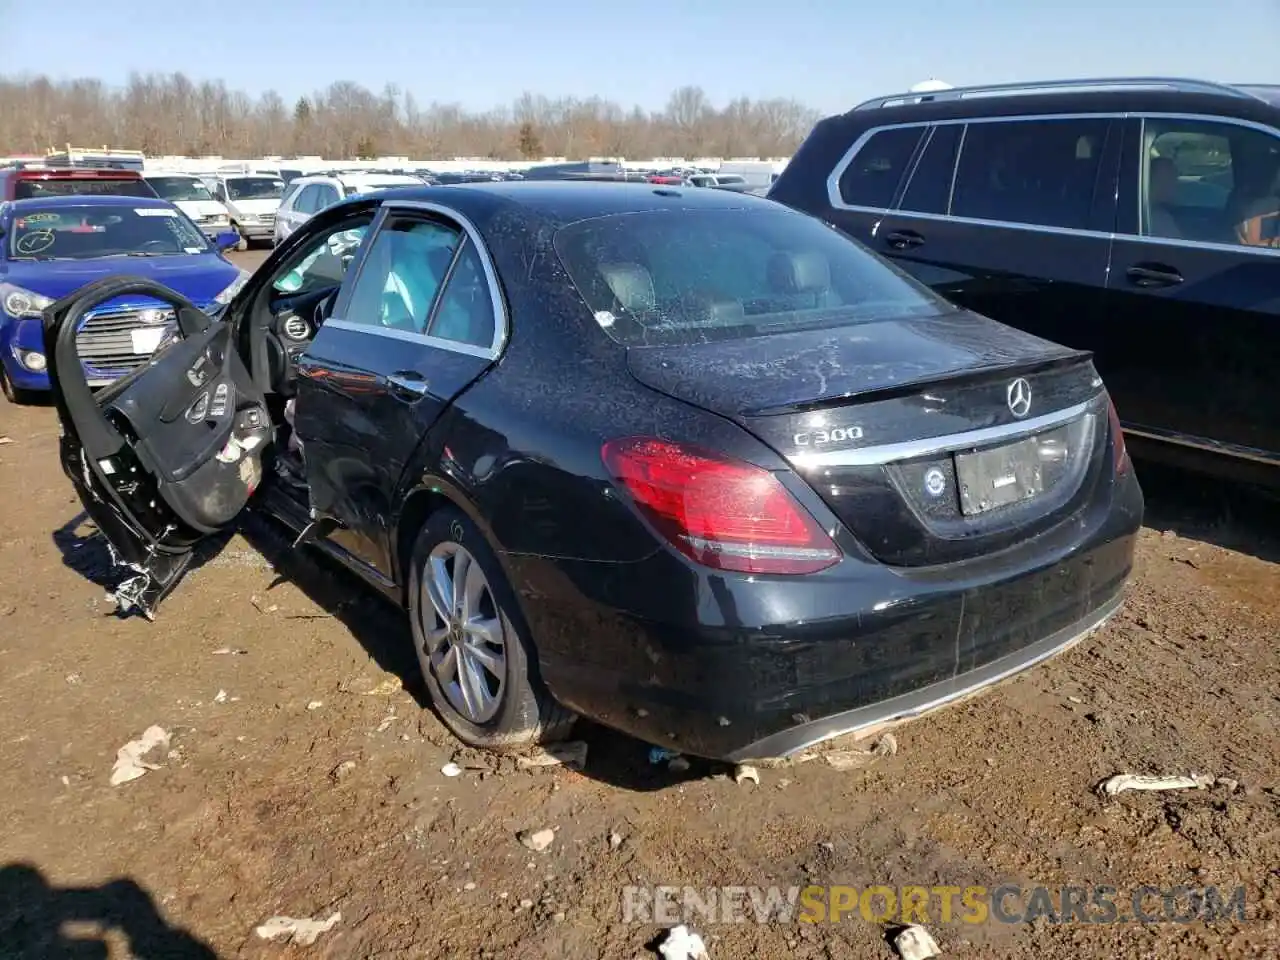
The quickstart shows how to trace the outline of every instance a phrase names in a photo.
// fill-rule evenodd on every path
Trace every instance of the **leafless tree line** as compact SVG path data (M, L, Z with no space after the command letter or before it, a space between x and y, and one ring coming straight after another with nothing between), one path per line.
M343 80L291 104L271 90L255 98L217 81L195 81L177 74L134 74L118 89L94 79L55 81L44 76L0 78L0 155L37 154L66 145L140 149L148 155L219 155L230 158L307 155L346 159L402 155L417 159L464 157L521 158L615 156L639 158L662 156L772 157L789 155L814 124L817 114L792 99L738 99L717 109L699 86L674 90L662 111L627 108L597 97L553 99L527 92L510 106L478 114L446 102L419 103L414 94L389 84L380 94Z

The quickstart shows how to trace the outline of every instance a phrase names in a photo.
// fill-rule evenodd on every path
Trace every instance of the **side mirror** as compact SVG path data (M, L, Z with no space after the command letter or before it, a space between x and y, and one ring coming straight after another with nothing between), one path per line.
M214 244L220 252L225 251L234 247L240 242L240 235L235 230L218 232L214 239Z

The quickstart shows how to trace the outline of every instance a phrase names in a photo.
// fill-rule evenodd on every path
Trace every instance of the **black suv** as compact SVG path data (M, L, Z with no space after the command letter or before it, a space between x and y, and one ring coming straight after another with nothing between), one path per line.
M1134 453L1274 486L1280 485L1280 175L1280 87L1234 86L1193 80L1141 78L959 88L878 98L819 122L771 189L769 198L823 218L965 307L1063 344L1090 351L1114 398Z

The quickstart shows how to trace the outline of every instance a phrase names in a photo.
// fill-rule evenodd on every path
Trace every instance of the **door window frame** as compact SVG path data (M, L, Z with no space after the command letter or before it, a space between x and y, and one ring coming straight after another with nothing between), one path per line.
M1133 114L1112 111L1022 114L1004 116L964 117L882 124L866 129L850 146L827 179L828 202L833 210L905 217L1026 231L1110 239L1114 230L1115 197L1098 188L1105 184L1104 177L1115 177L1121 171L1114 158L1123 128L1123 121ZM1100 149L1101 157L1089 214L1089 222L1098 222L1100 205L1104 205L1109 229L1067 227L960 216L949 213L926 213L900 208L901 201L909 189L923 153L920 144L889 207L864 207L844 203L839 191L840 177L872 136L885 129L901 127L917 127L934 128L942 126L1021 122L1068 121L1073 120L1106 120L1109 125ZM954 197L955 183L963 153L967 130L962 132L953 166L949 197ZM926 148L931 136L920 138Z
M1253 130L1280 140L1280 129L1260 122L1214 114L1149 111L1134 111L1124 115L1130 126L1126 133L1126 147L1136 143L1136 149L1126 149L1123 157L1118 188L1119 198L1126 217L1126 227L1132 224L1132 229L1116 230L1113 238L1120 241L1198 250L1230 252L1240 254L1280 257L1280 249L1244 244L1148 236L1141 233L1145 198L1147 121L1182 121L1200 123L1213 123Z
M331 315L321 329L327 327L407 342L492 361L500 356L509 340L510 324L509 311L492 257L479 231L471 220L454 209L430 201L399 200L382 203L362 243L357 259L351 266ZM431 317L446 292L458 258L472 244L480 259L494 315L494 332L489 346L479 346L428 334L357 323L345 318L353 293L363 274L369 253L389 218L406 216L433 219L458 232L464 237L433 300Z

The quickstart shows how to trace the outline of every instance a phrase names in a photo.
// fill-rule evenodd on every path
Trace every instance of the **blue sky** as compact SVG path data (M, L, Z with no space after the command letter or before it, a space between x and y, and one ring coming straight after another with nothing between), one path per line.
M344 78L379 91L388 81L414 93L421 105L434 100L481 110L508 103L523 92L602 97L657 110L671 90L686 83L701 86L717 105L736 95L793 97L826 113L841 110L868 96L897 91L932 75L955 84L1094 75L1172 74L1231 81L1280 82L1280 0L967 0L889 0L678 0L662 3L565 0L277 0L185 4L170 0L131 0L124 4L87 0L57 0L51 7L26 0L0 0L0 21L6 41L3 74L46 73L58 79L86 75L121 84L132 70L181 71L196 79L224 79L230 87L255 94L272 87L290 100Z

